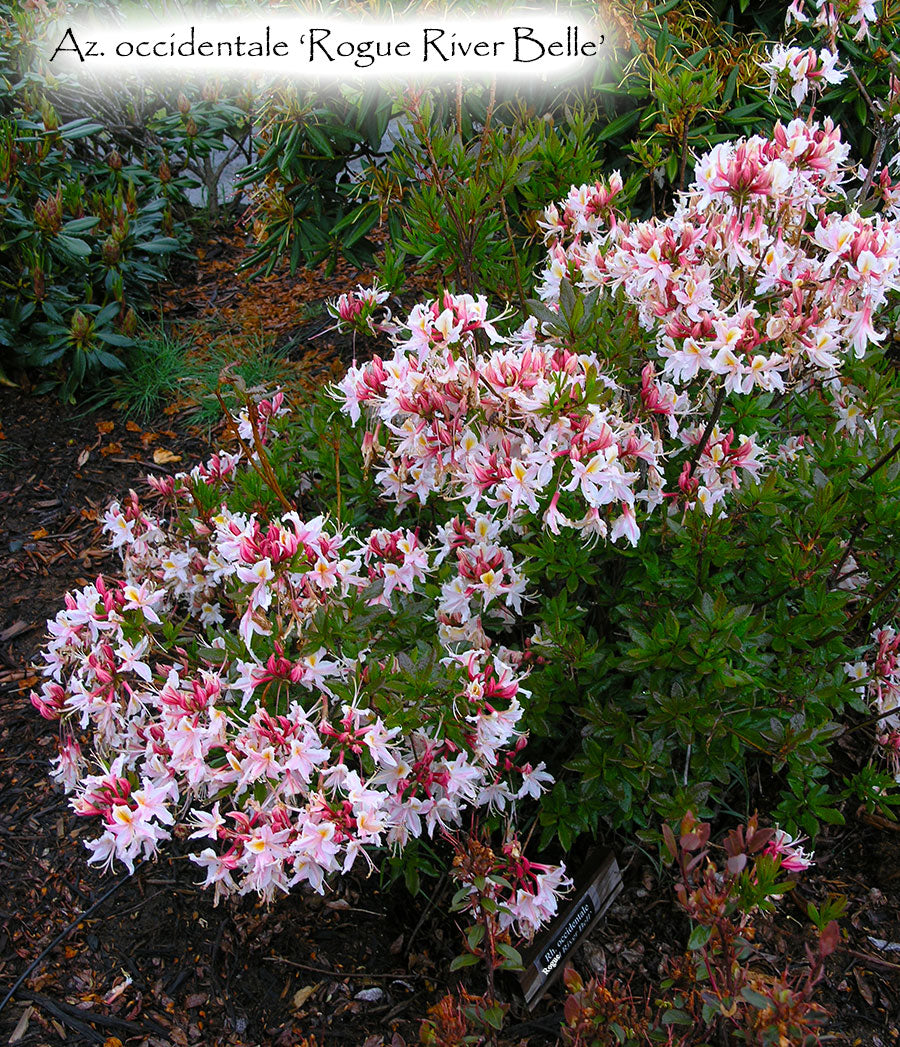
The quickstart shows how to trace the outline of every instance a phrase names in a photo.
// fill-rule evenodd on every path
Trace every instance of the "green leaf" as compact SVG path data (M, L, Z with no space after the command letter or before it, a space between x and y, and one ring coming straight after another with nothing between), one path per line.
M498 943L496 947L498 952L509 963L504 965L506 969L515 970L524 970L521 954L513 947L504 943Z
M605 141L618 135L635 124L640 119L640 110L633 110L617 117L608 123L596 136L597 141Z
M712 926L698 925L693 930L689 938L687 945L688 950L693 951L697 950L706 945L710 938L712 933Z
M69 122L59 128L59 133L62 139L69 141L79 139L103 131L104 128L102 124L91 122L87 117Z
M735 94L736 90L737 79L739 71L739 65L736 63L728 77L725 86L722 97L722 105L730 104Z
M762 995L751 988L745 986L741 991L741 996L759 1010L766 1010L770 1007L772 1002Z
M88 216L70 220L64 224L63 229L69 234L75 234L88 231L96 226L100 220L98 217Z
M315 147L328 158L333 158L335 154L331 144L325 135L317 126L310 124L305 127L306 135Z
M451 963L449 969L452 972L464 968L476 965L479 961L479 957L473 954L463 954L455 957Z
M476 924L466 930L466 937L469 947L474 951L480 944L484 937L485 929L483 924Z
M487 1024L492 1028L498 1031L502 1029L504 1021L505 1013L504 1008L497 1005L488 1008L482 1013L482 1017Z
M120 371L124 370L126 366L124 362L112 354L101 350L95 350L93 356L101 365L109 370Z
M662 1025L670 1025L674 1024L681 1025L692 1025L693 1021L687 1013L682 1010L675 1008L665 1010L662 1019Z
M89 244L80 239L66 235L62 233L58 233L54 239L54 243L62 247L64 251L76 257L86 258L90 256L91 252L91 248Z
M180 242L176 239L168 237L158 237L151 241L137 245L137 249L146 253L157 254L170 253L180 247Z
M134 340L124 335L109 331L99 329L96 333L97 338L109 345L121 347L128 347L134 345Z

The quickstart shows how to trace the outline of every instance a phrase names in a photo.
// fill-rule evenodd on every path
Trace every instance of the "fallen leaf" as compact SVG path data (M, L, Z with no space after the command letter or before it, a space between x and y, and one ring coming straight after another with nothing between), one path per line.
M86 463L90 456L90 448L84 448L79 455L77 461L77 466L80 467Z
M122 447L119 442L111 442L111 443L101 448L100 453L104 456L121 453Z
M47 536L49 533L46 528L42 527L32 532L31 533L31 538L35 540L39 540Z
M180 455L175 454L163 448L157 448L153 453L153 462L159 465L178 462L182 460Z
M117 979L116 983L111 991L103 1000L103 1004L110 1005L130 987L133 981L131 975L125 975L124 978Z
M319 986L320 982L313 985L308 985L296 991L292 999L292 1006L295 1011L299 1011L305 1004Z
M129 432L141 432L141 427L137 423L132 420L127 420L125 427Z
M114 422L110 421L101 421L95 423L99 433L103 435L110 433L114 428Z
M30 1019L35 1009L33 1006L29 1005L23 1012L18 1021L8 1041L9 1044L14 1044L21 1040L27 1031Z
M858 968L854 968L853 972L857 987L864 1000L872 1007L873 1002L873 996L871 988L863 977Z

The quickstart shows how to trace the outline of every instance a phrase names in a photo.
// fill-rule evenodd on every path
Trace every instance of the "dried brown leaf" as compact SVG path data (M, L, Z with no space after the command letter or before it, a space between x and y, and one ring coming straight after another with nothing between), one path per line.
M153 460L155 464L160 465L178 462L182 460L180 455L174 453L163 448L157 448L153 454Z

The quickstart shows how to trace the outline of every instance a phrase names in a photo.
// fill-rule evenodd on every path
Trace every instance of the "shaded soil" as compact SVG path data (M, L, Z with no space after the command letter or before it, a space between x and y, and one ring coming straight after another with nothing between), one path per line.
M56 731L34 713L27 697L46 619L58 611L65 591L116 569L98 534L104 505L141 484L144 473L173 473L208 451L207 437L180 406L146 424L129 423L112 410L80 418L57 402L0 391L0 946L0 1000L35 960L39 961L0 1016L0 1041L20 1044L191 1045L398 1045L417 1042L419 1023L430 1005L459 982L447 972L460 938L447 909L451 892L445 881L429 882L414 902L403 888L352 875L323 898L297 893L266 908L249 898L215 907L194 885L197 870L174 853L119 880L88 867L81 839L92 828L73 815L46 775ZM773 972L803 960L804 902L842 893L850 899L842 945L830 961L823 999L833 1016L827 1031L832 1042L889 1045L900 1041L900 838L896 825L847 812L848 826L818 841L817 866L783 905L778 927L763 925L755 943ZM314 382L332 375L353 346L333 340L310 341L309 305L321 284L282 275L252 291L233 273L241 239L224 237L187 270L167 301L172 320L213 315L238 337L255 315L265 336L291 340ZM682 951L689 928L673 911L669 886L659 884L652 864L639 849L619 841L626 888L598 929L574 956L585 975L605 971L641 995L656 984L663 960ZM511 983L503 983L512 1006L504 1043L555 1044L563 999L558 987L529 1015ZM299 304L285 327L267 327L265 303L294 301ZM353 286L363 276L346 272L329 284L328 296ZM224 297L231 295L243 308L229 315Z

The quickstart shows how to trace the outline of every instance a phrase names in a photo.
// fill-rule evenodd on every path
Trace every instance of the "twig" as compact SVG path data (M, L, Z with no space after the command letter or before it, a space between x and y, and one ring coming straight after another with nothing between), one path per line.
M52 1013L56 1012L63 1021L66 1015L77 1019L79 1023L84 1022L111 1029L118 1029L134 1035L144 1034L150 1029L163 1035L168 1031L161 1025L151 1019L144 1025L113 1015L105 1015L82 1009L68 1003L52 999L44 995L28 990L21 990L20 995Z
M724 385L718 390L712 413L709 419L699 442L690 463L689 478L693 476L694 472L711 433L719 419L724 402L726 393Z
M860 483L864 482L869 479L895 456L900 452L900 440L899 440L858 479Z
M516 247L510 224L504 196L500 193L499 198L499 204L504 223L507 240L512 254L512 258L520 307L523 316L527 316L528 312Z
M685 187L688 152L689 122L685 115L683 131L681 139L681 150L679 180L679 191L684 191Z
M900 832L900 824L891 821L878 815L868 813L864 811L859 815L860 819L867 824L880 829L896 832Z
M137 466L168 476L172 475L168 469L153 462L121 457L113 457L109 460L115 463Z
M850 534L840 558L835 565L829 575L829 583L834 584L839 578L841 570L849 557L856 541L866 526L866 521L864 517L860 516Z
M241 435L218 387L214 394L224 415L224 423L226 428L237 440L250 465L270 488L284 509L290 512L294 508L283 493L267 456L258 431L258 416L255 403L249 399L247 405L256 457L251 449Z
M43 996L40 1003L36 1005L45 1011L70 1029L77 1033L89 1043L96 1044L104 1043L106 1037L84 1021L68 1012L61 1005ZM36 994L29 993L32 999Z
M411 951L412 945L428 914L434 905L444 889L448 878L448 873L444 872L417 923L410 935L406 948L407 957Z
M841 946L837 946L839 951L865 961L875 966L886 968L891 970L900 971L900 964L893 963L863 952Z
M843 737L848 734L876 723L881 720L891 716L896 715L896 708L892 708L888 710L868 717L862 721L851 726L845 727L843 731L836 737Z
M339 979L344 978L374 980L392 980L412 978L416 978L420 976L409 972L385 974L381 973L337 971L296 962L280 956L263 957L266 962L276 962L305 971Z

